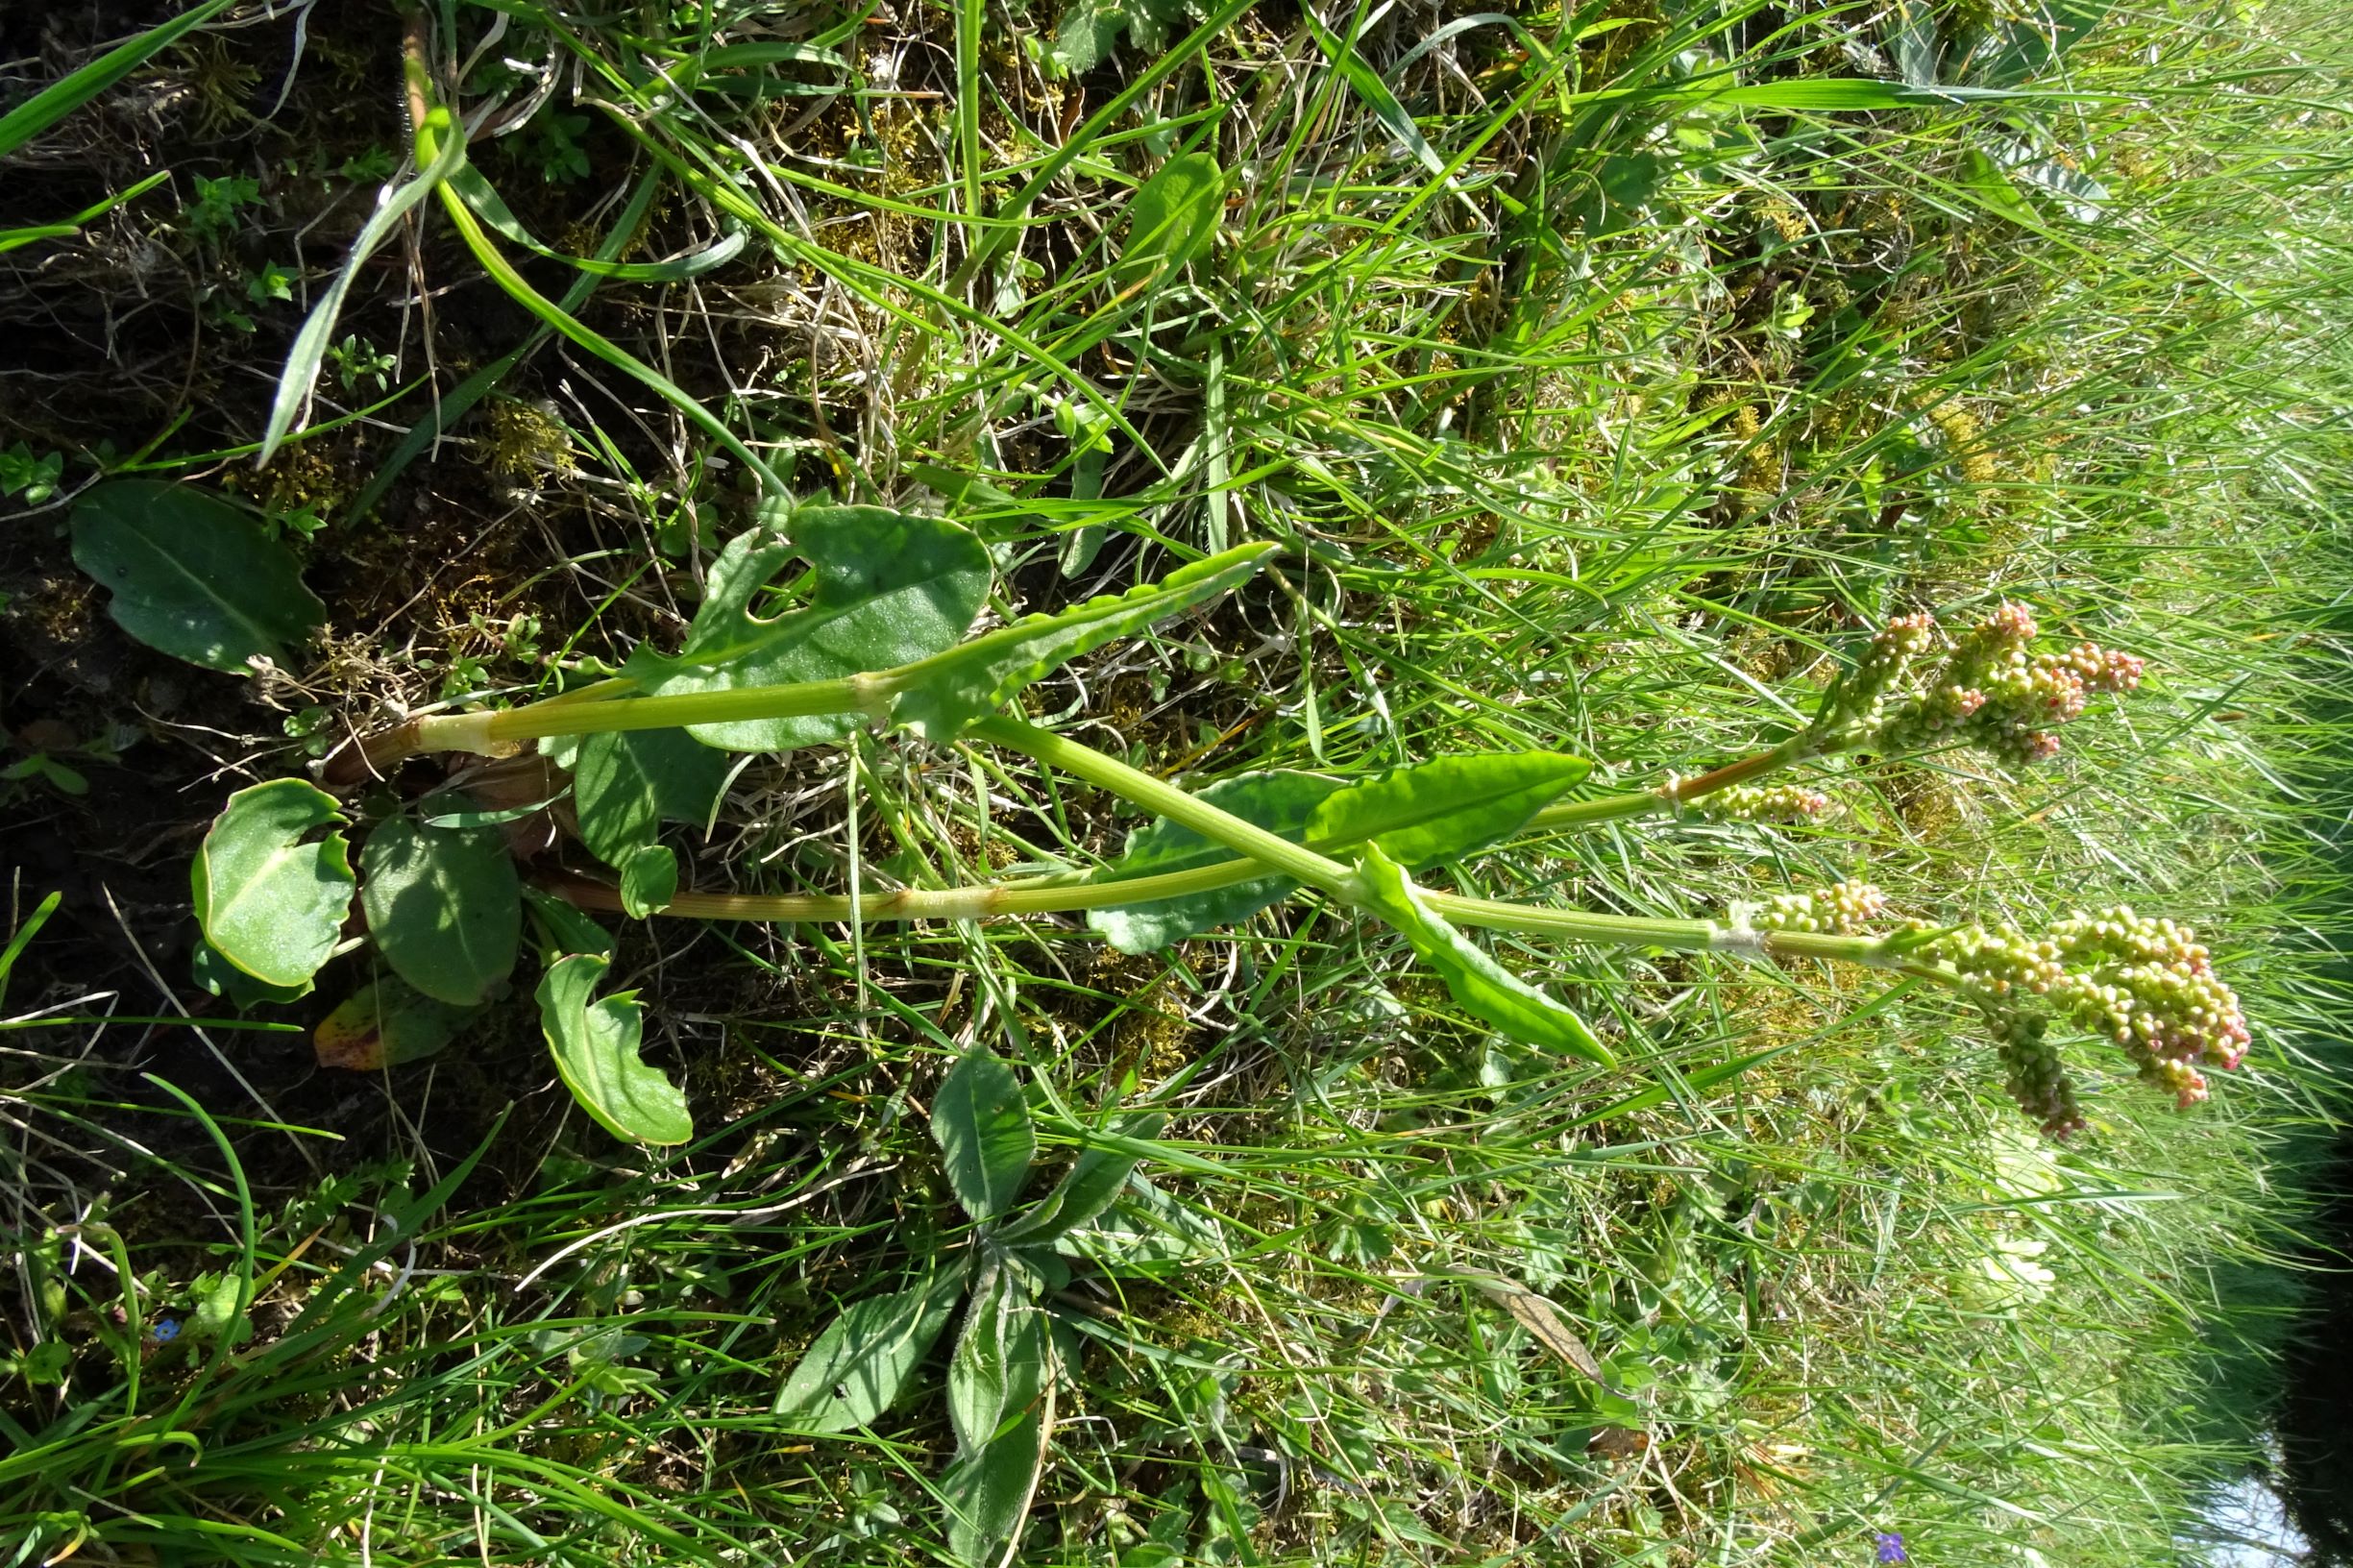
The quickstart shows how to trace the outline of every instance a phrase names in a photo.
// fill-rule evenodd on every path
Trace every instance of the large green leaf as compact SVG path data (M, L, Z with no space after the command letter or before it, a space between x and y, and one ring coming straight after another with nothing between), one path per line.
M189 484L136 478L106 481L87 490L77 502L70 522L75 564L111 591L110 614L129 635L165 653L208 668L242 674L255 655L284 663L287 647L301 644L325 618L324 605L303 583L293 558L247 513L218 497Z
M1213 157L1204 151L1169 158L1137 191L1130 204L1130 228L1119 257L1111 273L1114 288L1121 290L1159 283L1179 273L1210 245L1223 212L1223 171Z
M786 1379L772 1409L789 1424L813 1433L836 1433L870 1424L895 1402L907 1379L946 1326L963 1286L966 1269L960 1265L942 1268L922 1283L907 1290L861 1301L843 1311L815 1340Z
M606 864L624 868L634 851L654 843L662 821L704 823L725 781L728 766L724 755L674 729L601 733L552 742L546 747L574 773L574 802L582 843Z
M1471 754L1410 766L1346 787L1314 775L1281 772L1242 775L1199 792L1202 798L1244 820L1325 853L1371 841L1398 864L1412 870L1468 853L1510 835L1590 771L1583 760L1556 752ZM1182 897L1093 911L1088 922L1122 952L1145 953L1207 930L1239 921L1297 889L1291 878L1270 875ZM1138 832L1108 874L1122 876L1174 873L1232 860L1233 851L1164 819Z
M949 521L868 506L811 507L794 514L791 544L754 530L732 539L710 570L704 601L679 653L673 658L640 649L625 671L648 697L836 679L922 660L958 643L979 611L992 579L988 551L975 535ZM707 745L736 750L781 751L836 739L861 722L854 714L702 723L689 732ZM816 591L807 606L765 621L750 613L758 592L797 554L816 564Z
M1045 1315L1009 1285L1002 1309L994 1315L1002 1336L991 1346L1001 1373L995 1400L1000 1414L975 1445L960 1441L960 1455L942 1479L942 1490L949 1511L947 1537L951 1556L971 1568L993 1568L1006 1557L1030 1510L1052 1424L1054 1400ZM960 1440L967 1429L959 1422Z
M1455 1001L1468 1013L1520 1042L1581 1057L1605 1066L1614 1065L1614 1058L1575 1013L1509 972L1429 907L1406 873L1375 845L1367 845L1356 864L1369 908L1404 934L1419 958L1441 978Z
M892 680L895 721L934 741L945 741L996 710L1023 687L1074 657L1226 592L1250 576L1278 545L1262 541L1195 562L1156 582L1116 596L1101 596L1059 614L1031 616L898 672Z
M439 829L397 818L375 830L361 856L366 878L361 896L372 937L392 970L427 995L460 1006L478 1004L513 970L520 943L521 901L518 878L502 835L494 828Z
M598 998L594 992L610 962L597 954L573 954L548 968L536 992L543 1028L560 1076L589 1115L607 1131L625 1140L656 1145L681 1144L693 1136L692 1121L682 1093L640 1056L642 1010L633 991Z
M305 843L314 829L346 822L333 798L304 780L281 778L233 793L208 833L190 871L194 903L207 943L234 968L269 986L303 990L335 946L355 887L345 838L337 831Z
M1298 882L1277 873L1185 896L1089 911L1087 923L1123 952L1138 954L1153 951L1192 935L1240 921L1295 892ZM1203 801L1290 840L1305 842L1315 809L1343 786L1338 781L1305 772L1274 771L1223 779L1195 793ZM1131 834L1123 856L1103 874L1110 876L1150 875L1189 870L1234 860L1234 850L1164 818Z
M985 1222L1000 1214L1019 1194L1035 1154L1035 1135L1019 1082L1011 1068L981 1043L967 1050L942 1084L934 1099L930 1123L951 1188L971 1218Z

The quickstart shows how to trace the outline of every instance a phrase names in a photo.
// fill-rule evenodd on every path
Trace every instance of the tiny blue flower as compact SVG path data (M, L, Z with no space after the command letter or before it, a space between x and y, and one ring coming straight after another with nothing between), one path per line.
M1898 1564L1909 1562L1900 1532L1881 1532L1875 1536L1877 1562L1881 1564Z
M181 1331L182 1325L179 1319L166 1317L157 1321L152 1330L152 1338L159 1344L169 1342L177 1337Z

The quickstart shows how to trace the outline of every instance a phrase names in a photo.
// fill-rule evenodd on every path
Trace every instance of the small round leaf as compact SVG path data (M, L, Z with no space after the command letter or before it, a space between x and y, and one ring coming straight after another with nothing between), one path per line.
M385 823L371 836L361 858L367 879L361 896L372 936L393 972L427 995L459 1006L478 1004L512 971L520 945L521 899L518 878L500 833L494 828L434 829L402 819Z
M304 836L320 827L346 822L333 798L304 780L281 778L233 794L206 839L191 870L192 896L207 943L236 969L274 988L304 989L335 946L355 887L346 839L334 831L312 843Z

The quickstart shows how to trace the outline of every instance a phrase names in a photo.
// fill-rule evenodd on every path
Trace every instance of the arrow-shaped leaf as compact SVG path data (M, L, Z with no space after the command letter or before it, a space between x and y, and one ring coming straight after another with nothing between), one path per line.
M1614 1066L1614 1058L1577 1015L1534 987L1514 976L1429 907L1406 873L1376 845L1366 845L1356 865L1366 906L1400 931L1425 964L1439 976L1458 1006L1513 1040L1581 1057L1605 1066Z
M838 679L921 661L956 645L977 614L993 578L987 550L969 531L946 520L868 506L812 507L794 513L791 544L754 530L731 540L710 571L705 600L678 655L669 658L641 649L625 669L646 696L662 696ZM854 714L698 723L689 732L706 745L736 750L781 751L836 739L860 722ZM816 591L808 605L766 621L752 615L753 598L795 556L805 556L816 565Z
M304 780L282 778L235 792L210 829L190 871L194 904L207 943L234 968L272 987L307 989L310 978L334 949L355 885L345 838L337 831L310 843L304 838L315 828L347 822L332 797Z
M1436 759L1345 787L1308 773L1272 772L1245 775L1199 791L1202 798L1244 820L1326 853L1372 841L1399 865L1412 870L1471 852L1508 836L1590 771L1582 759L1551 752L1476 754ZM1149 952L1194 934L1238 921L1295 891L1297 883L1277 874L1181 897L1091 912L1088 922L1125 953ZM1229 861L1233 852L1177 824L1161 820L1137 833L1109 875L1175 873Z
M1262 541L1192 563L1157 582L1115 596L1102 596L1059 614L1032 616L895 673L891 684L895 721L928 739L944 742L1001 706L1022 688L1074 657L1226 592L1250 576L1278 545Z

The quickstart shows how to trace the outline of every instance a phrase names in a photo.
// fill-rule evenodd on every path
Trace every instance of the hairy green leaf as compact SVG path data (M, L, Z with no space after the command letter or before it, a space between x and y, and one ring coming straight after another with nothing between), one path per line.
M966 1051L942 1084L932 1106L931 1124L952 1191L972 1218L983 1222L996 1217L1019 1195L1035 1153L1035 1135L1019 1082L1012 1069L981 1043Z
M1072 658L1224 593L1247 578L1278 545L1262 541L1188 565L1158 582L1115 596L1101 596L1057 615L1035 615L915 664L894 676L895 721L929 739L944 742L1001 706L1019 690Z
M641 1056L642 1009L631 991L597 999L595 990L608 968L609 960L596 954L573 954L549 968L536 992L544 1031L560 1076L590 1116L617 1138L639 1143L668 1145L685 1142L694 1133L684 1095Z
M793 514L791 544L751 531L731 540L710 571L704 602L678 655L668 657L641 649L625 669L648 697L825 680L914 663L954 647L977 614L993 577L987 550L974 535L951 522L869 506L805 508ZM852 714L696 724L689 732L707 745L734 750L781 751L836 739L861 722ZM816 567L816 594L806 606L765 621L750 613L755 596L793 557L805 555Z
M464 1007L482 1002L513 970L520 943L521 903L517 874L501 834L493 828L435 829L397 818L375 830L362 853L362 901L372 937L392 971L428 995Z
M1114 288L1120 291L1163 282L1180 273L1210 246L1223 213L1223 171L1213 157L1204 151L1169 158L1141 184L1131 201L1128 235L1110 276Z
M997 1239L1007 1247L1049 1243L1098 1218L1120 1197L1141 1158L1131 1149L1092 1147L1084 1150L1060 1183L1025 1213L999 1232ZM1156 1139L1167 1120L1164 1114L1149 1113L1124 1119L1116 1129L1123 1138L1146 1141Z
M1411 870L1460 856L1507 837L1590 772L1585 761L1555 752L1471 754L1406 767L1347 787L1311 774L1280 772L1241 775L1198 792L1211 804L1323 853L1373 841L1394 861ZM1238 922L1296 890L1291 878L1269 875L1182 897L1093 911L1088 922L1123 952L1145 953L1204 931ZM1120 876L1172 873L1230 861L1234 852L1170 821L1159 821L1137 832L1108 874Z
M1367 907L1404 934L1419 958L1440 977L1457 1003L1468 1013L1520 1042L1581 1057L1604 1066L1614 1066L1614 1058L1575 1013L1512 974L1429 907L1403 870L1370 844L1356 862Z
M1009 1282L997 1314L999 1338L992 1345L1000 1373L996 1392L997 1418L972 1440L967 1440L968 1427L959 1419L960 1455L942 1479L942 1490L949 1510L947 1537L951 1555L972 1568L992 1568L1009 1555L1034 1499L1053 1415L1053 1389L1045 1316Z
M110 614L131 636L163 652L203 667L242 674L256 655L283 663L288 646L301 644L325 618L324 605L304 584L292 556L243 510L206 491L185 483L135 478L108 480L87 490L77 502L70 522L75 564L111 591Z
M234 968L271 987L305 989L336 944L355 884L344 837L337 831L310 843L304 837L317 828L347 822L332 797L304 780L281 778L233 793L208 834L190 871L194 905L207 943Z
M1035 1311L1015 1272L993 1260L984 1262L972 1292L964 1326L950 1358L946 1381L946 1403L961 1453L973 1453L985 1447L995 1434L1005 1411L1008 1389L1008 1338L1024 1312Z
M964 1265L945 1266L913 1288L858 1302L841 1312L815 1340L784 1381L772 1411L794 1427L815 1433L838 1433L870 1424L895 1401L907 1379L947 1325L966 1278Z

